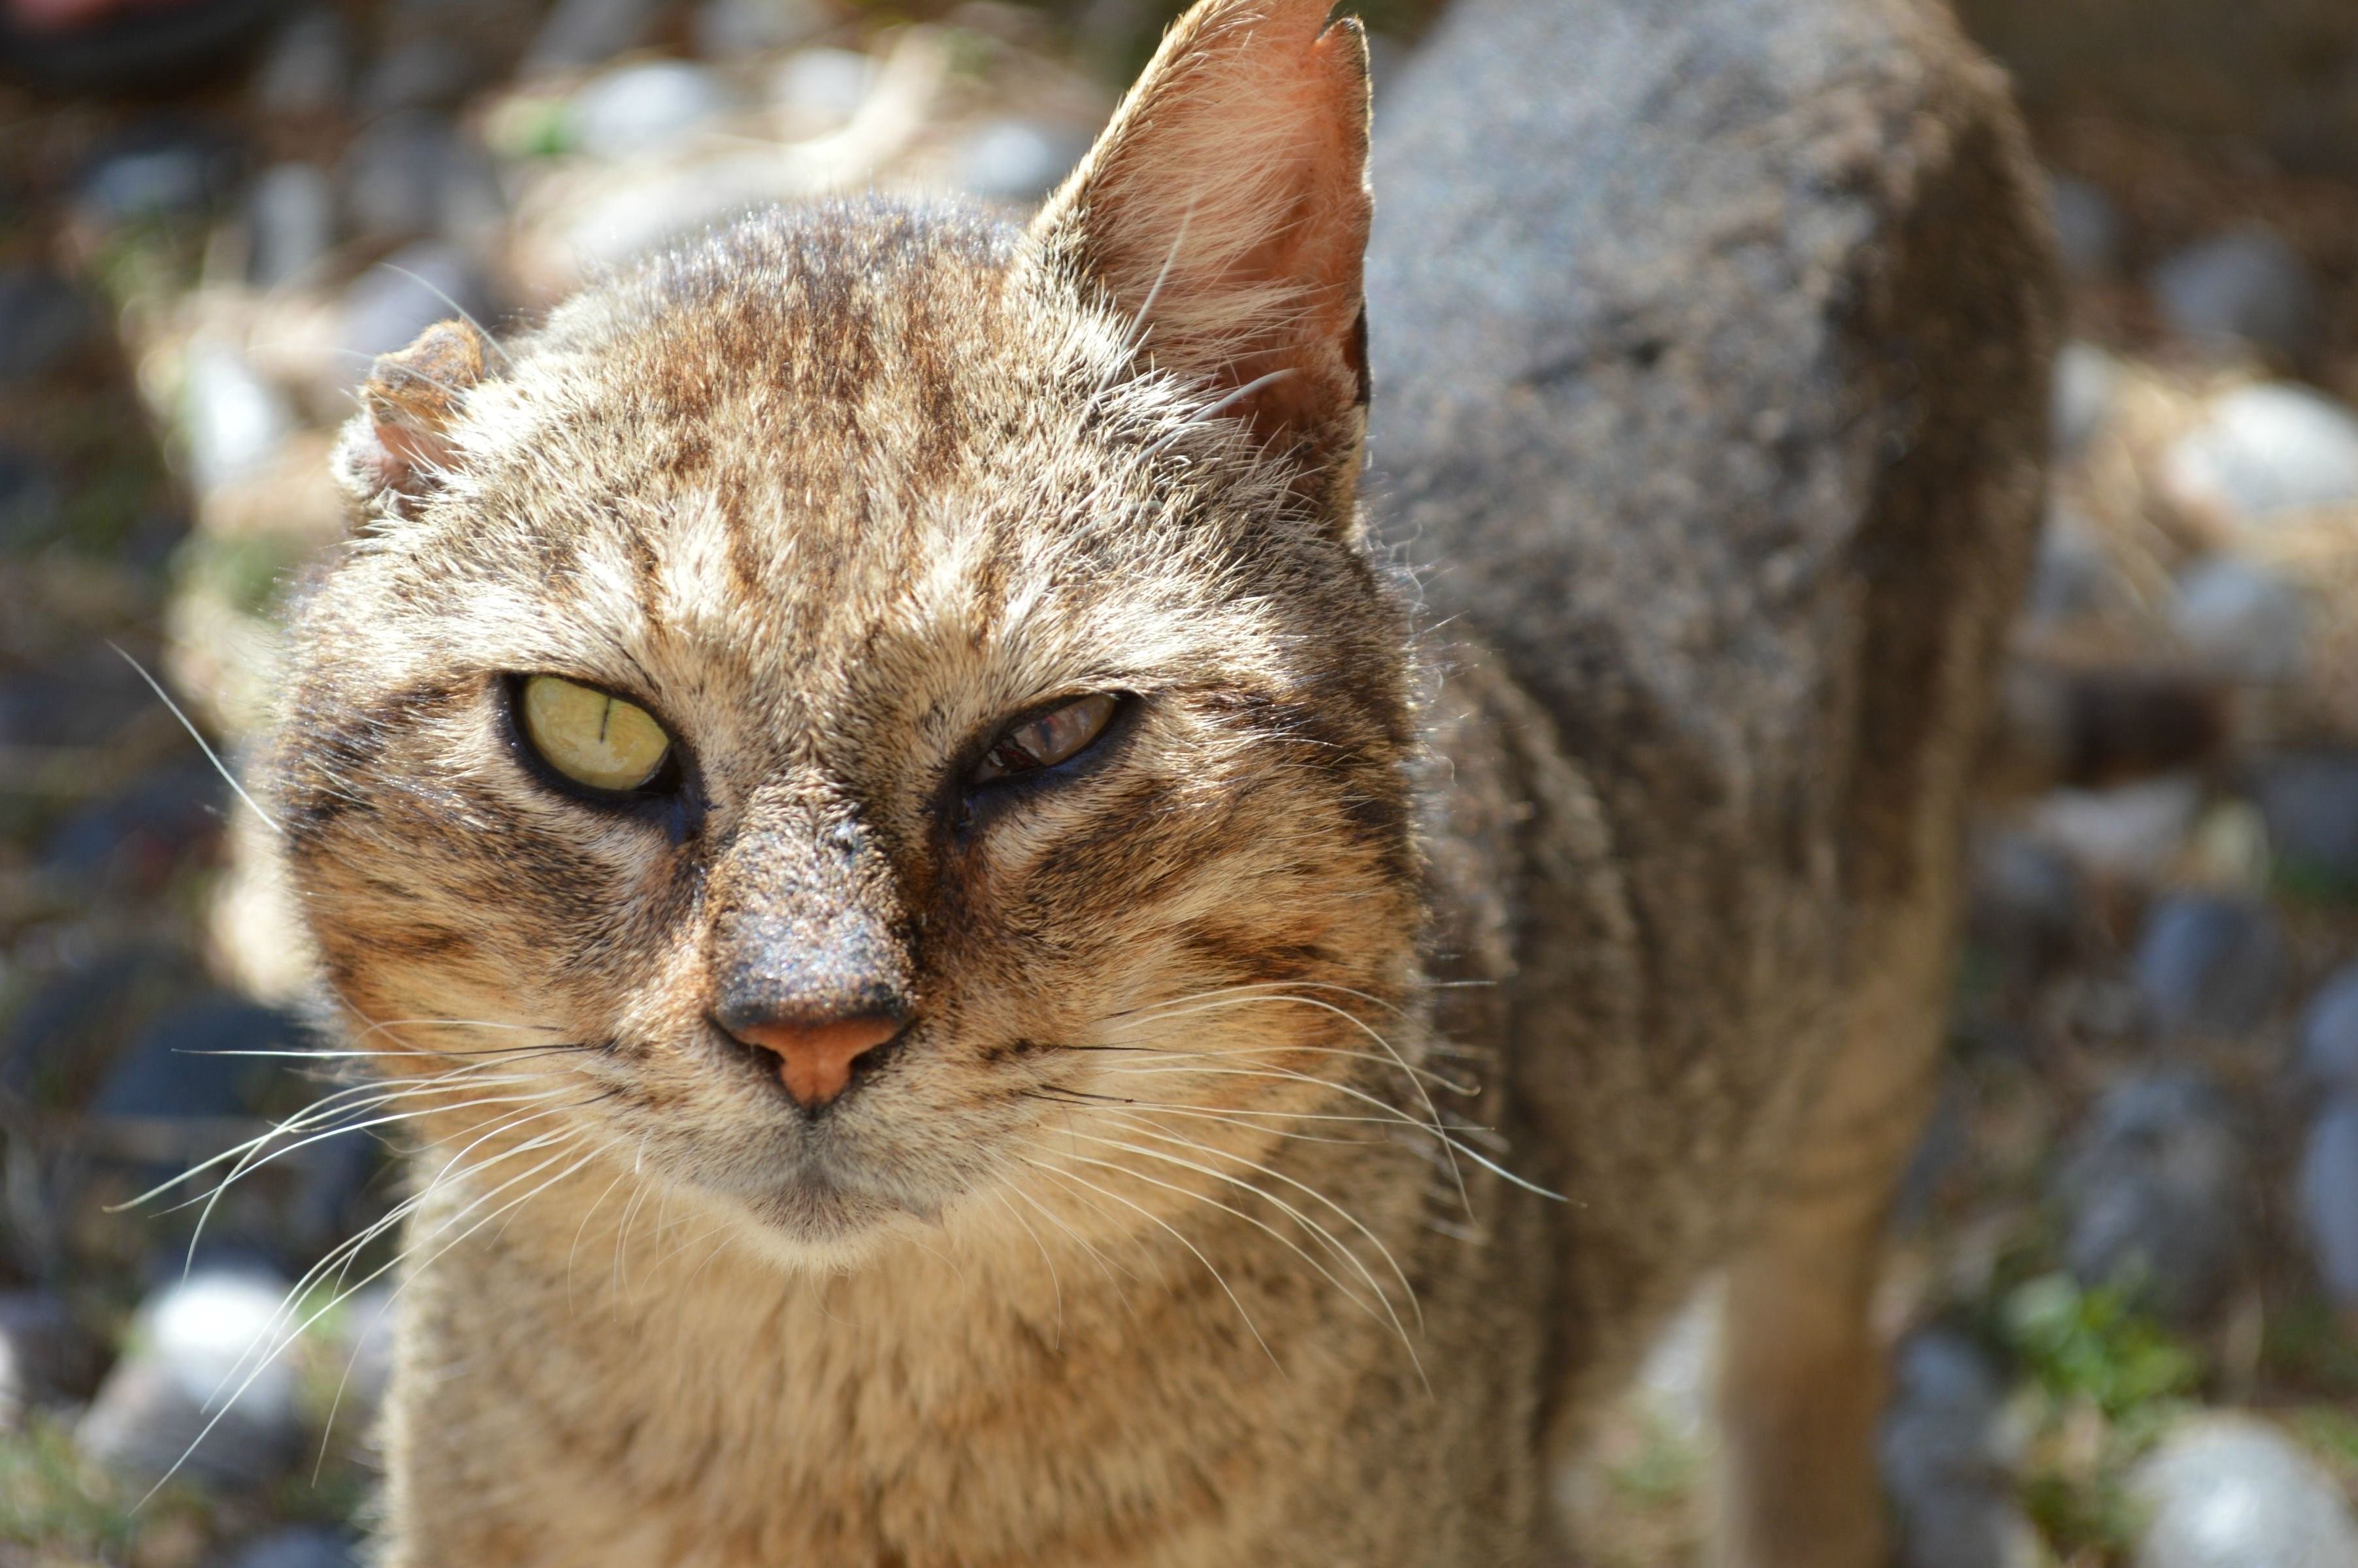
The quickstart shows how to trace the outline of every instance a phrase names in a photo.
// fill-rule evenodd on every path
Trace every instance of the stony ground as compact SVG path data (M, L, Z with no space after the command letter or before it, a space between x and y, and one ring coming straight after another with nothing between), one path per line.
M251 873L233 797L141 673L151 672L233 761L273 687L273 607L289 574L338 524L321 459L362 368L457 304L495 322L525 319L584 275L746 205L868 183L1033 200L1077 154L1159 17L1152 5L836 10L825 0L358 2L287 20L221 78L132 103L44 100L0 87L0 1565L343 1563L366 1500L384 1285L281 1294L323 1259L348 1283L384 1261L381 1242L341 1253L392 1201L384 1152L363 1134L322 1138L228 1189L192 1247L196 1210L116 1206L304 1106L325 1088L267 1054L305 1042L272 888ZM2056 496L1974 843L1974 903L1943 1100L1904 1196L1885 1306L1902 1351L1885 1464L1912 1563L2358 1568L2358 185L2287 172L2246 148L2081 112L2038 124L2072 279L2075 342L2058 372ZM1669 1337L1582 1482L1599 1566L1694 1562L1709 1457L1707 1302ZM1422 6L1379 6L1379 96ZM243 1396L161 1488L224 1379L253 1377ZM256 1370L248 1347L302 1323L279 1359Z

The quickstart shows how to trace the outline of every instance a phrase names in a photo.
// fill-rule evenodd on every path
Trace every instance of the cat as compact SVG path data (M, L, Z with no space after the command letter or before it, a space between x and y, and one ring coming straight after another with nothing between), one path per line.
M1747 274L1807 327L1842 288L1864 290L1788 386L1798 481L1746 511L1692 432L1693 473L1652 473L1651 516L1604 503L1648 431L1614 452L1498 378L1521 288L1547 318L1571 282L1476 287L1450 270L1513 260L1420 251L1580 178L1541 124L1513 160L1479 146L1485 115L1555 113L1427 87L1403 211L1435 228L1362 283L1372 214L1366 44L1323 0L1202 0L1176 24L1085 161L1032 222L873 198L761 214L586 292L504 347L455 321L378 362L336 457L356 527L300 598L265 797L344 1032L415 1136L380 1559L388 1568L1542 1563L1573 1549L1551 1489L1637 1347L1707 1267L1731 1260L1725 1556L1756 1568L1875 1562L1873 1255L1935 1054L1963 784L2036 509L2051 304L2027 165L1999 86L1929 8L1700 3L1681 21L1626 5L1611 38L1567 31L1611 7L1478 0L1445 21L1424 72L1578 74L1579 51L1727 20L1843 46L1823 70L1833 112L1808 133L1860 218L1800 277ZM1703 272L1695 310L1590 343L1607 404L1638 411L1725 318ZM1360 499L1372 294L1400 394L1377 445L1390 543ZM1852 373L1905 324L1939 379L1901 387Z

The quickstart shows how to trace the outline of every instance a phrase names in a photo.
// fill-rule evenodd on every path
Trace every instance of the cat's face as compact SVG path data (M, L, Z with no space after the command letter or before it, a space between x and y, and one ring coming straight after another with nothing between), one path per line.
M1403 777L1411 744L1400 617L1357 531L1351 490L1362 390L1356 330L1365 98L1354 36L1318 33L1309 8L1217 5L1182 27L1127 115L1031 233L870 205L768 218L568 308L508 362L454 328L381 371L342 456L345 477L375 516L306 603L275 782L291 869L335 986L401 1075L443 1075L458 1127L592 1149L724 1199L817 1254L1009 1183L1034 1188L1087 1175L1049 1146L1062 1117L1107 1097L1214 1113L1198 1130L1247 1147L1357 1076L1369 1012L1407 996L1417 914ZM1204 74L1275 71L1335 157L1249 161L1282 188L1239 219L1170 163L1191 102L1227 115Z

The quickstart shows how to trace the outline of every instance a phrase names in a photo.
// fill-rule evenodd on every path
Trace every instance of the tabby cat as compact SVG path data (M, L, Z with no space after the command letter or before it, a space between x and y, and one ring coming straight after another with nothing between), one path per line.
M1950 292L1973 351L1913 397L1904 452L1872 396L1839 438L1884 455L1822 492L1801 567L1777 567L1744 510L1619 556L1579 505L1579 457L1542 450L1545 494L1507 521L1436 492L1406 455L1390 483L1424 550L1483 564L1417 582L1364 515L1370 99L1362 32L1315 0L1202 0L1174 29L1086 161L1032 222L872 199L759 215L588 292L504 348L454 321L378 364L337 457L358 523L303 599L266 798L345 1030L416 1136L381 1561L391 1568L1533 1564L1571 1550L1551 1487L1634 1348L1708 1266L1733 1258L1727 1560L1758 1567L1864 1568L1881 1550L1867 1444L1877 1386L1865 1318L1877 1221L1909 1141L1939 1018L1961 785L2035 504L2046 316L2020 156L1998 91L1929 9L1855 5L1920 109L1843 142L1859 199L1898 208L1952 165L1977 169L1983 245ZM1645 564L1665 539L1690 552L1735 630L1672 651L1720 674L1647 687L1675 586ZM1946 265L1950 234L1898 243L1857 328ZM1459 178L1509 202L1537 145L1469 155ZM1459 403L1468 428L1518 429L1509 406ZM1412 366L1424 324L1379 319Z

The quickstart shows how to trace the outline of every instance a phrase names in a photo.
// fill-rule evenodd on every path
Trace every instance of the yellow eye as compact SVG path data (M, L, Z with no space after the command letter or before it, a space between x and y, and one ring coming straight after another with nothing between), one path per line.
M542 675L525 679L519 705L523 729L528 742L553 769L579 784L601 790L630 791L644 787L658 774L670 752L671 740L664 730L644 708L603 692L557 676Z

